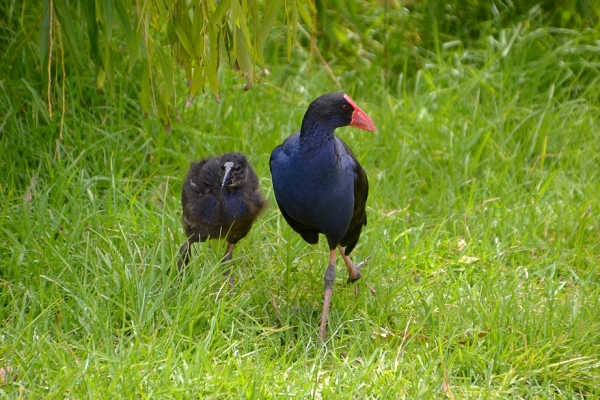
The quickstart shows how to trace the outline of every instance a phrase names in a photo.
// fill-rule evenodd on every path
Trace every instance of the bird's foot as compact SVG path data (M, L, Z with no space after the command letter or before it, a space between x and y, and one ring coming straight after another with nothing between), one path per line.
M352 261L346 256L345 255L344 261L348 260L352 265L351 267L347 264L349 273L349 277L347 281L347 285L353 284L354 283L360 279L362 275L360 271L363 266L367 265L368 261L369 261L370 257L368 257L364 260L361 262L357 264L352 263ZM354 276L351 275L350 271L354 271L355 272Z
M190 245L191 245L189 241L185 241L183 245L180 247L179 251L180 257L177 263L178 268L179 272L182 272L182 269L188 264L190 256Z
M353 264L349 257L345 256L344 261L348 261L347 263L349 274L348 280L347 281L347 285L350 285L354 283L359 280L362 276L360 272L361 268L367 264L370 258L368 257L364 260L357 264ZM354 294L357 298L359 289L358 285L354 287ZM372 294L376 294L374 290L367 282L366 285L369 289ZM354 272L354 276L352 276L352 271Z
M229 283L229 289L230 293L232 293L234 288L235 282L235 277L231 268L228 268L224 273L223 275L226 277L229 277L228 281Z

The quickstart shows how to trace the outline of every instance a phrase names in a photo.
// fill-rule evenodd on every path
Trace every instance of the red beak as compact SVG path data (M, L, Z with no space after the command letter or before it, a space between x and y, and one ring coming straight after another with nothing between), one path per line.
M351 122L349 125L368 131L375 132L376 128L373 122L369 116L359 107L355 104L351 98L346 94L344 94L344 97L350 104L354 109Z

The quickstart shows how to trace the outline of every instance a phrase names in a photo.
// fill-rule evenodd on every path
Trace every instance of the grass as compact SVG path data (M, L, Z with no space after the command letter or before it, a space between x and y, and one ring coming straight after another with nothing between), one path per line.
M597 33L518 28L490 36L471 49L440 48L440 54L417 53L423 68L414 78L400 75L395 88L387 88L376 64L361 77L340 74L343 86L376 123L378 134L343 128L337 132L352 147L370 177L369 221L353 257L358 260L371 256L356 298L340 262L325 347L317 342L327 248L324 242L309 247L285 224L274 202L268 167L269 151L298 128L307 104L322 92L337 90L326 73L313 66L290 75L290 67L273 68L270 80L245 93L236 88L225 91L222 103L200 98L194 107L181 110L181 121L168 136L155 121L142 118L135 87L125 79L119 97L67 89L63 140L59 140L61 118L49 119L42 100L35 97L27 78L0 80L1 167L4 171L0 184L0 366L9 375L0 386L0 395L9 398L400 398L594 398L600 395L600 249L599 102ZM179 190L190 160L231 150L246 152L261 179L261 187L272 204L235 252L236 292L227 296L219 260L225 243L195 245L193 261L181 276L176 269L177 249L184 239L180 224ZM224 88L240 82L225 74ZM364 285L366 281L378 291L373 297Z

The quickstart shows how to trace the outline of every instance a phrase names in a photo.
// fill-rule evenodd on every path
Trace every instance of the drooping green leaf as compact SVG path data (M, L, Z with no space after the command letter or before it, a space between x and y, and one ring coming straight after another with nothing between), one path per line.
M312 1L310 2L303 2L298 6L298 10L301 18L304 24L306 24L310 32L314 32L315 28L311 14L315 14L316 10ZM305 9L309 7L309 10Z
M206 37L202 36L195 42L195 58L197 66L201 64L201 59L205 56L206 46L205 38Z
M217 31L212 24L210 28L209 39L209 46L210 50L209 53L208 62L203 65L205 65L206 73L209 83L211 90L217 101L220 101L220 87L218 79L217 74L219 63L218 31Z
M185 73L185 77L188 85L191 85L192 75L192 68L191 59L187 58L189 59L184 60L183 65Z
M205 18L203 12L202 4L196 4L193 9L193 18L190 37L193 43L195 51L195 58L197 61L201 60L204 55L205 43L205 39L204 24Z
M95 5L93 1L84 1L83 6L84 12L86 16L86 23L88 35L90 52L90 56L93 62L98 69L101 64L101 56L99 48L99 34L98 23L96 17L96 9Z
M183 0L179 0L184 2L176 9L176 17L180 23L180 28L184 35L186 40L189 42L189 47L185 48L187 55L185 62L190 62L195 56L195 51L194 49L195 43L193 39L194 35L192 31L192 22L193 12L191 18L190 15L192 5L192 1Z
M235 33L234 40L235 44L234 49L235 54L238 65L242 72L242 75L247 78L247 83L244 90L248 90L251 88L253 79L252 66L252 62L249 53L249 49L245 44L242 30L238 28L234 28Z
M291 37L288 43L290 43L290 47L296 42L297 35L298 21L298 17L297 0L290 0L291 4L291 13L290 11L291 16L290 20L291 30ZM288 48L288 52L290 52L291 48Z
M49 60L50 44L51 40L51 5L49 0L44 0L44 12L41 23L40 28L40 46L39 50L43 81L43 85L47 86L48 77L47 73L47 69Z
M134 37L133 30L131 23L130 18L127 12L126 7L122 0L113 0L115 9L120 22L126 34L130 41L133 41Z
M223 19L226 13L229 9L231 0L221 0L218 5L215 11L214 11L210 17L209 23L212 29L215 25L221 25Z
M81 54L79 47L80 40L78 38L81 36L75 26L74 22L77 21L72 17L67 0L55 0L53 1L57 15L60 20L61 31L66 39L67 44L70 51L69 54L76 67L82 64L81 58Z
M240 29L243 34L243 38L246 46L248 47L249 51L252 51L252 43L246 22L245 14L240 4L239 0L231 0L232 10L232 16L234 20L234 27Z
M141 91L140 93L142 109L145 114L148 114L149 110L150 98L150 81L149 62L144 62L142 67L141 84Z
M179 21L176 20L172 22L179 41L185 50L189 55L195 54L192 44L189 39L186 33L179 22Z
M100 89L103 87L106 76L106 70L104 67L100 67L102 68L99 68L96 76L96 86L99 90Z
M265 8L263 21L261 25L260 31L258 34L259 38L261 44L265 42L275 23L280 10L284 0L265 0Z
M168 111L168 107L167 105L161 96L157 96L155 99L156 109L158 113L160 118L167 129L170 130L170 117Z
M206 75L203 73L206 68L196 67L194 74L192 78L192 84L189 91L188 96L187 106L189 106L200 90L204 87L205 83Z
M169 13L168 8L166 5L163 0L154 0L154 3L159 14L160 20L165 21L169 18Z
M102 5L104 22L106 29L105 31L108 39L110 40L112 38L112 34L114 17L115 12L114 11L114 0L103 0L100 4Z
M166 94L166 98L172 96L170 95L175 95L175 85L173 64L171 59L162 46L155 44L154 48L154 52L158 66L157 64L158 69L163 76L163 84L161 88Z
M297 33L297 18L298 16L296 4L296 0L286 0L286 9L288 26L286 38L287 40L287 55L288 63L291 59L291 54L292 46L295 41Z
M255 62L262 64L264 63L263 58L263 51L262 53L263 44L260 40L257 33L260 32L261 25L259 15L258 5L256 1L250 1L248 4L248 11L250 18L252 21L252 31L254 34L252 37L253 41L252 45L255 52Z

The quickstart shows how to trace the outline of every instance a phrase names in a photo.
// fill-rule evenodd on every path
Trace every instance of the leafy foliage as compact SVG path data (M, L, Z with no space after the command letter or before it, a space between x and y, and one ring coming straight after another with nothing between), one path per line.
M125 84L129 75L137 76L138 91L134 93L144 114L156 113L169 130L175 118L179 118L181 81L187 82L187 106L208 87L218 101L221 95L219 69L229 64L246 78L245 89L249 89L265 65L265 47L277 54L282 41L287 64L291 61L292 50L299 32L302 46L320 55L318 62L331 66L331 77L337 82L349 70L361 71L382 59L386 85L394 88L401 79L412 79L423 67L422 54L433 60L441 55L441 47L463 49L476 44L483 32L494 34L532 18L542 19L562 28L597 26L600 13L597 5L589 0L573 0L559 4L521 0L512 2L442 1L423 0L404 3L390 0L382 2L358 1L244 0L201 1L197 0L89 0L29 0L21 2L13 1L5 5L4 44L13 71L23 74L48 109L48 118L54 119L56 103L63 112L67 77L80 75L93 79L98 90L108 90L107 96L115 96L115 86ZM82 80L74 79L78 92L83 93L89 90Z
M17 24L12 15L24 15L21 25L32 32L9 43L13 48L12 61L18 56L28 58L27 62L37 66L41 81L36 89L47 103L49 118L53 119L53 102L64 100L65 78L74 74L88 75L93 67L96 87L102 91L108 83L110 93L115 94L115 87L123 74L133 74L139 78L139 97L143 113L156 112L169 130L177 113L176 107L178 92L177 83L181 78L173 59L183 68L189 89L187 104L191 104L196 95L208 86L218 101L220 97L219 68L226 64L238 69L247 80L245 90L249 89L256 78L255 65L264 65L263 47L273 27L282 20L287 31L287 45L289 50L294 43L300 16L310 22L312 11L309 3L296 0L223 0L218 2L194 0L145 0L139 1L117 0L44 0L41 4L36 1L14 2L8 6L8 23ZM39 43L38 58L23 47L37 47L34 31L39 24Z

